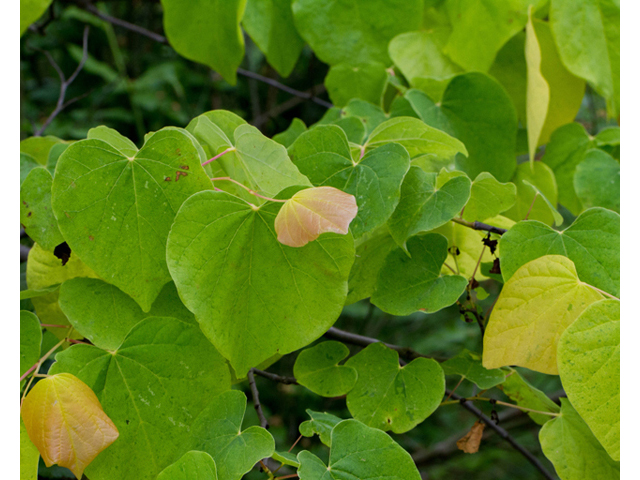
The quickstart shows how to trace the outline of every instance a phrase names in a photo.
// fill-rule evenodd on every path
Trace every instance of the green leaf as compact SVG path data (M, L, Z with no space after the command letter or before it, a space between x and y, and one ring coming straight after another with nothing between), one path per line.
M409 156L405 148L397 144L387 144L368 152L357 161L352 158L347 137L341 129L334 125L321 125L301 135L291 148L293 161L302 173L307 176L314 186L332 186L355 196L358 207L358 214L350 226L355 239L385 223L389 218L398 204L400 197L400 187L410 164Z
M541 162L523 163L518 166L512 181L517 186L517 195L515 205L503 214L516 222L524 219L537 220L548 225L560 225L563 221L556 209L558 189L553 172L547 165Z
M53 0L21 0L20 5L20 37L24 34L30 25L39 19L49 7Z
M37 480L38 476L38 466L40 455L37 448L30 439L21 417L20 419L20 480Z
M27 154L20 152L20 183L22 187L22 185L32 170L37 169L42 166L36 161L35 158Z
M518 118L524 126L526 123L526 105L527 71L526 60L524 55L526 34L523 30L509 40L498 53L495 60L488 73L500 83L506 91L511 99L516 109Z
M356 247L356 251L355 260L349 276L349 291L346 303L348 305L369 297L373 294L377 280L379 271L382 267L389 252L397 247L397 245L389 233L387 228L384 226L362 237Z
M87 133L87 139L95 139L104 141L124 155L128 157L134 157L138 151L138 149L134 143L129 139L125 137L115 130L104 126L100 126L90 129Z
M191 448L209 453L214 459L217 469L219 478L227 480L240 480L259 460L271 456L275 450L274 440L270 433L263 428L254 426L242 431L242 423L246 408L246 396L242 392L235 390L230 390L214 398L194 422L190 439Z
M42 137L28 137L20 142L20 152L31 156L39 165L46 165L49 154L54 145L55 145L64 141L54 136L46 136ZM21 1L21 7L23 5ZM28 3L28 1L24 3Z
M57 284L52 286L37 290L28 290L30 289L20 291L20 300L24 300L42 296L46 295L59 289L60 285Z
M96 274L80 260L73 250L65 266L52 252L45 250L36 243L31 249L28 257L26 274L28 289L36 291L46 289L53 286L58 286L66 280L77 277L84 277L97 278ZM51 293L31 298L37 314L42 323L71 326L66 316L62 311L58 303L59 292L56 287ZM47 328L60 339L64 338L68 332L68 328Z
M287 187L294 185L311 185L305 176L301 175L297 168L289 158L285 147L262 135L258 129L250 125L240 125L234 132L236 155L246 179L244 183L248 186L269 196L274 196Z
M550 254L567 256L574 263L579 277L584 281L615 296L620 295L620 218L618 214L601 208L593 208L582 213L569 228L563 231L557 231L537 221L519 222L503 235L500 244L500 259L503 278L507 280L523 265L534 259Z
M350 145L351 149L359 154L361 150L358 146L363 143L366 133L365 125L360 118L353 116L345 116L332 123L341 128L344 132L348 140L353 145Z
M422 21L423 2L419 0L407 0L400 2L390 2L386 0L347 0L339 3L329 0L294 0L292 6L296 28L320 60L331 65L342 63L354 64L374 61L389 65L390 61L387 51L388 42L399 33L420 29Z
M598 147L609 146L620 146L620 128L616 126L604 127L594 138L595 143Z
M338 64L331 67L325 81L325 85L331 101L337 106L344 106L352 99L358 98L376 105L380 105L382 100L382 96L387 85L388 75L384 64L377 62L369 62L360 64L344 63Z
M291 4L291 0L246 0L246 9L242 18L242 24L245 30L265 56L270 65L283 77L288 77L292 71L304 46L304 42L298 33L294 25Z
M224 79L232 85L236 84L236 70L240 65L244 56L244 40L240 24L243 17L247 0L227 0L223 2L214 2L206 0L199 0L186 3L179 0L162 0L162 5L164 10L163 21L164 28L169 42L176 52L188 59L204 64L221 74Z
M205 452L195 451L189 451L183 455L180 459L166 468L158 475L157 480L218 480L215 462L209 454Z
M345 365L357 369L358 377L355 387L347 394L347 407L354 418L369 426L386 431L390 430L396 433L403 433L412 429L435 411L441 402L445 389L445 380L443 370L434 359L418 358L404 366L400 366L398 353L390 349L381 343L373 343L347 361ZM332 445L336 434L334 429Z
M333 430L331 436L331 448L328 467L317 457L308 451L303 451L298 454L298 459L301 465L298 474L301 480L334 480L353 479L370 480L382 478L392 480L420 480L420 475L410 455L387 434L375 428L371 428L356 420L351 419L340 422Z
M135 157L128 157L101 140L85 140L74 143L62 155L56 168L57 173L53 183L53 207L60 229L72 250L101 277L115 285L136 300L144 311L148 310L162 288L170 279L165 258L166 240L176 212L185 199L199 191L211 188L211 182L200 164L203 160L194 138L184 130L168 127L150 136Z
M371 132L381 124L388 119L388 115L377 105L358 99L351 99L341 111L343 116L347 117L354 116L359 118L365 126L365 138L368 138Z
M616 300L603 300L588 307L573 324L566 329L558 342L558 368L564 389L576 410L611 457L615 460L620 460L620 302Z
M504 382L505 378L505 373L499 369L488 370L482 366L482 356L465 349L454 357L442 363L443 372L447 375L457 375L474 383L482 390L486 390L491 388Z
M590 305L604 297L579 279L573 262L564 256L554 255L546 255L521 266L505 284L492 312L484 337L483 366L490 369L510 365L522 366L539 372L556 375L558 371L556 363L556 350L558 340L566 328Z
M506 379L499 387L505 394L519 406L530 409L544 412L557 413L560 411L560 407L549 398L545 393L529 384L516 370L511 369L511 372L507 375ZM531 412L527 412L530 418L537 424L542 425L553 418L552 416Z
M256 210L241 200L226 193L209 191L194 195L184 203L173 225L167 246L167 257L170 270L184 304L194 313L204 333L230 361L239 377L276 353L286 354L305 346L322 335L338 317L346 298L348 274L354 259L353 241L350 235L327 234L301 248L290 248L278 242L274 229L274 220L281 204L271 202Z
M400 70L411 86L424 90L434 101L439 101L451 78L462 70L442 52L442 48L446 41L449 32L447 28L436 28L426 31L408 32L397 36L389 43L389 54L394 63Z
M620 102L620 3L615 0L587 0L580 2L569 0L553 0L549 14L551 26L562 62L573 74L588 81L607 101L608 116L614 117L619 116Z
M318 395L326 397L337 397L348 393L356 383L357 373L355 369L338 364L349 355L349 348L337 341L326 341L308 349L303 350L296 359L293 370L295 377L299 383Z
M597 149L592 149L587 152L583 161L577 165L574 178L574 186L576 193L584 208L594 207L597 206L620 212L620 163L604 151Z
M592 147L592 142L584 127L576 122L558 128L552 135L542 160L546 164L553 170L557 182L558 192L558 201L572 213L577 216L582 210L582 204L575 192L574 185L574 176L577 165L584 160L587 150Z
M517 115L514 106L504 88L495 80L489 76L478 72L473 72L455 76L446 88L439 106L422 92L415 90L408 91L405 96L419 117L427 124L447 132L463 142L468 152L468 158L458 156L456 160L460 167L473 179L483 172L488 172L501 182L509 181L516 167L515 151L516 147Z
M402 184L400 201L388 222L390 232L397 244L404 248L409 237L421 232L432 230L444 224L460 213L469 198L471 185L469 178L461 176L451 179L440 188L436 188L436 173L426 173L418 167L411 167Z
M289 148L296 140L300 135L307 131L307 128L303 121L298 118L294 118L289 126L285 131L280 133L273 136L273 141L274 141L282 145L286 148Z
M475 179L471 185L470 195L469 200L465 206L462 218L468 221L482 221L495 216L511 208L516 203L516 186L512 183L504 183L498 182L489 172L481 172Z
M53 180L49 171L43 168L34 168L22 183L20 190L20 222L24 227L26 233L46 250L52 250L58 245L65 241L59 230L57 221L53 214L51 204L51 192Z
M460 275L440 276L441 269L446 258L448 243L445 237L436 233L430 233L410 238L406 244L406 249L410 256L401 248L397 248L387 255L385 262L379 272L374 292L371 297L371 302L384 311L393 315L408 315L419 310L429 313L435 312L456 302L467 286L468 280Z
M21 376L33 366L37 363L40 358L40 354L42 339L42 331L39 318L30 311L21 310L20 313L20 374Z
M542 54L541 49L532 20L532 8L530 5L529 10L529 16L526 27L525 55L527 67L527 88L526 119L529 154L529 161L533 164L540 138L545 122L550 102L550 87L542 72Z
M167 284L148 314L144 313L133 299L114 286L97 279L85 278L76 278L65 281L60 288L59 299L59 305L76 331L89 340L96 346L105 350L116 350L124 340L129 331L144 318L152 316L159 316L179 318L176 309L185 312L181 317L189 319L194 322L193 317L180 302L176 295L175 288L171 283ZM167 301L167 296L174 296L173 309Z
M55 364L51 367L50 374L65 372L75 375L94 390L106 413L115 424L120 434L118 440L101 454L87 467L86 474L93 480L155 479L160 471L177 460L190 449L188 443L194 432L194 420L210 402L211 398L230 388L230 376L227 364L201 332L197 325L189 324L171 318L151 317L142 321L131 330L118 350L109 352L93 346L75 345L57 355Z
M400 144L406 148L412 159L419 156L428 156L448 159L454 157L458 152L467 155L467 151L463 143L444 132L428 125L418 119L410 117L396 117L388 120L376 127L370 135L365 146L369 150L392 142Z
M300 463L298 462L297 457L294 453L281 451L282 452L275 451L271 456L274 460L283 464L283 465L287 465L295 467L296 469L300 467Z
M306 408L306 412L311 419L300 424L299 428L300 434L306 437L311 437L315 434L319 435L321 442L327 446L331 446L331 433L333 429L342 419L326 412L316 412Z
M542 5L544 0L490 0L477 1L473 0L450 0L446 6L453 29L444 51L453 61L460 65L466 70L474 70L485 72L489 69L497 53L508 40L524 28L527 21L527 10L529 5L534 5L534 9Z
M566 398L561 398L562 407L560 416L546 423L540 431L539 438L543 453L553 464L561 480L616 480L620 478L620 463L612 460Z
M52 146L47 159L46 168L52 176L55 176L55 169L59 158L66 149L68 148L69 144L63 143L59 143Z

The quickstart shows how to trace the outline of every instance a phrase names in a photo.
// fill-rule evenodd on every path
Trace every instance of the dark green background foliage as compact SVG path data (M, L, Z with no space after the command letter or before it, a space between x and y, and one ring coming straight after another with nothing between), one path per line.
M89 129L106 124L142 147L145 134L167 126L186 127L192 119L211 110L224 109L235 113L270 138L286 130L296 117L308 126L340 115L320 104L332 101L342 108L355 91L367 101L379 104L386 112L415 117L462 140L469 153L468 161L479 158L480 171L468 172L472 180L483 168L488 153L482 151L482 129L463 134L465 122L474 122L465 110L464 86L474 74L460 78L446 91L446 79L439 79L423 89L438 97L438 104L419 91L413 81L403 59L390 50L391 60L396 64L395 73L382 89L376 79L386 79L387 42L403 31L384 30L370 48L358 50L356 62L364 62L372 85L362 84L359 91L340 88L358 81L343 64L345 50L327 43L315 53L306 44L286 79L281 77L252 39L244 33L245 53L234 86L206 65L185 59L169 45L101 20L82 7L86 2L56 1L21 38L21 140L35 134L55 107L60 91L60 80L44 52L48 52L68 77L81 59L83 28L89 24L88 60L66 93L66 100L74 100L50 124L45 133L67 140L85 139ZM389 433L413 458L424 479L468 478L480 480L541 478L538 470L487 427L479 454L465 455L455 445L477 419L458 405L440 407L428 419L404 434ZM455 304L427 316L420 311L407 316L391 316L361 297L381 298L369 290L343 309L335 327L429 354L439 360L451 359L465 349L482 352L482 334L476 323ZM344 397L324 398L299 385L278 384L256 376L261 401L278 451L286 450L298 439L300 424L309 419L306 410L331 413L344 419L352 418ZM607 117L607 101L588 85L575 121L587 131L565 132L577 145L569 152L562 150L562 131L557 131L546 148L549 166L555 173L560 193L563 165L582 161L589 148L599 148L597 155L612 163L619 158L619 145L588 137L617 122ZM102 12L165 35L162 6L159 1L113 0L98 4ZM514 164L494 174L499 182L518 182L512 175L517 163L528 162L526 133L520 117L516 135L516 106L503 94L509 111L490 120L515 135L507 139L506 154L499 154ZM495 407L505 428L552 472L552 466L542 453L538 437L540 427L521 411L475 402L488 416ZM487 312L493 305L502 285L488 272L492 265L483 263L481 287L488 296L478 294L475 304L480 312ZM559 377L518 369L521 375L559 404L558 398L564 395ZM474 64L461 53L466 45L458 32L449 54L460 66L451 64L451 75L489 67ZM349 140L358 145L376 127L348 121L348 116L336 124L344 129ZM307 449L327 462L329 453L318 437L303 437L293 451ZM298 352L280 358L268 371L290 377ZM572 191L571 204L559 206L564 230L576 219L571 206L581 204ZM58 467L45 468L41 460L38 478L73 478L68 470ZM308 28L291 48L295 50L306 41L312 44L330 33ZM305 94L295 95L245 73L254 72ZM470 382L463 382L456 391L461 396L474 396L479 389ZM302 144L288 152L303 174ZM281 72L291 67L274 52L263 47ZM420 22L408 6L399 14L416 21L403 32L419 29ZM260 424L253 408L248 408L243 427ZM509 92L509 76L500 76L499 65L489 70ZM58 340L46 330L41 351L45 352ZM433 165L449 166L451 153L431 160ZM26 290L26 260L21 258L21 290ZM460 378L446 371L447 388L453 389ZM313 21L314 10L300 15L300 26ZM493 389L490 396L499 400L511 401L501 390ZM550 224L548 210L536 217L534 209L531 217ZM303 11L315 2L296 0L295 7ZM21 309L34 310L32 300L21 300ZM253 469L245 478L260 479L266 476ZM285 135L275 138L289 147L294 141ZM502 215L519 221L508 213L529 206L528 201ZM34 243L23 233L20 243L28 248ZM523 28L526 20L513 32L506 33L505 42ZM244 28L251 28L256 19L254 11ZM247 382L238 384L251 400ZM447 237L453 234L444 227L435 230ZM588 187L590 171L580 172ZM617 209L610 203L587 205ZM385 249L397 248L389 236ZM351 356L362 348L349 345ZM444 3L426 0L427 7ZM331 99L326 92L326 87L335 89ZM543 7L539 17L545 19L548 11ZM510 275L525 261L510 267ZM191 315L186 310L171 316ZM592 80L594 88L607 88ZM481 55L476 62L488 62ZM53 232L55 244L60 232ZM506 50L497 59L509 56ZM420 166L420 157L411 163ZM357 259L352 274L359 268ZM337 29L348 28L341 22Z

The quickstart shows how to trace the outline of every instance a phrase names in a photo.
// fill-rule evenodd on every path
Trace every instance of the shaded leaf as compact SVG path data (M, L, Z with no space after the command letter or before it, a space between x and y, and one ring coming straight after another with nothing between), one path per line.
M166 468L158 475L157 480L218 480L216 465L211 456L207 452L193 451L189 451L182 456L179 460Z
M576 193L584 208L597 207L601 207L620 212L620 163L608 154L601 150L595 149L588 150L583 161L577 165L573 182Z
M349 349L342 343L335 341L326 341L315 346L304 350L297 356L293 369L294 375L298 382L316 394L327 397L335 397L343 395L349 392L355 384L357 379L356 369L338 364L349 355Z
M434 412L441 402L445 389L445 380L443 370L434 359L418 358L404 366L400 366L398 353L380 343L373 343L347 361L345 365L353 368L359 373L355 387L347 395L347 406L351 414L366 425L386 431L390 430L396 433L403 433L412 429Z
M37 480L38 476L38 466L40 455L37 448L30 439L21 417L20 419L20 480Z
M523 163L518 166L512 181L517 187L516 204L503 215L515 221L520 221L526 217L530 220L538 220L548 225L561 224L563 219L556 210L558 189L553 172L547 165L541 162Z
M283 132L277 134L273 136L273 141L279 143L287 148L289 148L296 140L300 135L307 131L307 128L303 121L298 118L294 118L288 128Z
M557 413L560 411L560 407L549 398L545 393L529 384L516 370L511 369L504 382L498 387L512 400L518 405L525 408L536 410L544 412ZM552 416L531 412L526 412L529 417L537 424L542 425L553 418Z
M50 466L54 464L69 468L79 480L82 477L84 470L96 457L101 452L111 445L119 436L118 430L112 421L105 413L95 393L84 383L72 374L62 373L45 378L36 384L24 400L21 411L22 419L31 440L38 449L46 465Z
M482 366L482 356L464 349L461 353L446 361L441 365L446 375L460 375L461 377L470 381L477 385L482 390L487 390L505 381L505 373L499 369L488 370ZM465 452L469 454L475 452Z
M37 363L40 358L40 353L42 341L42 330L38 317L31 312L20 310L20 377L33 366Z
M48 251L65 241L60 232L57 221L53 214L51 203L51 191L53 180L49 171L43 168L34 168L21 184L20 193L20 223L24 226L26 234Z
M337 106L344 106L352 99L356 98L377 105L381 104L383 94L387 85L388 74L384 64L379 62L372 62L356 64L350 63L341 63L331 67L324 82L331 101Z
M512 183L504 183L498 182L489 172L482 172L472 181L469 200L465 206L462 218L468 221L483 221L488 218L493 217L507 210L512 207L516 200L516 186Z
M300 434L306 437L311 437L315 434L319 435L321 442L327 446L331 446L331 432L336 425L344 419L325 412L316 412L306 408L306 412L311 419L300 424L299 428Z

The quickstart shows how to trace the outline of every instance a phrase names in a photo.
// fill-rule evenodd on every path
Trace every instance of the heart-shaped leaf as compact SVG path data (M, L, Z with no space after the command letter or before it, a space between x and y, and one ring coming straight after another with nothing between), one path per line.
M315 434L319 435L321 442L327 446L330 446L331 442L331 433L334 427L344 419L325 412L315 412L307 408L306 412L311 419L300 424L299 428L300 434L306 437L311 437Z
M203 157L195 139L183 129L166 128L151 135L134 157L129 157L102 140L84 140L72 144L59 159L53 186L53 207L62 233L72 250L76 254L103 279L115 285L136 300L144 311L148 311L161 289L171 279L165 261L167 236L175 214L186 198L199 191L211 188L211 182L201 166Z
M461 353L441 364L446 375L458 375L476 384L482 390L486 390L502 383L505 379L505 373L499 369L488 370L482 366L482 357L466 349L461 352Z
M69 468L79 480L86 467L95 459L97 455L111 445L119 436L118 429L104 411L95 393L84 383L72 374L62 373L44 379L37 383L24 400L21 412L25 427L31 440L38 449L47 467L56 464Z
M27 234L36 242L47 250L52 250L58 245L65 241L60 232L57 221L53 214L51 203L51 192L53 180L51 174L45 168L34 168L22 183L20 191L20 222L24 227Z
M327 331L339 315L347 295L347 280L354 256L353 238L349 235L326 234L302 248L290 248L277 241L273 223L281 204L270 202L256 209L240 199L224 192L202 192L191 197L182 207L171 230L167 246L168 265L182 299L187 307L194 313L204 333L231 363L240 379L250 369L276 354L284 355L307 345Z
M274 227L280 243L292 247L301 247L318 238L322 233L331 232L344 235L348 233L349 225L356 216L358 211L355 197L332 187L316 187L298 191L293 197L284 203L275 220Z
M557 374L556 352L558 340L566 328L591 304L602 299L602 295L579 279L573 262L564 256L546 255L521 266L505 284L492 312L484 337L483 366L488 369L511 365L517 365L548 374Z
M266 457L270 457L275 452L275 442L270 433L261 427L253 426L242 431L242 423L246 408L246 397L242 392L235 390L230 390L213 399L209 405L202 411L195 421L191 433L190 442L192 450L201 450L210 454L215 462L219 478L227 480L240 480L257 462Z
M179 460L166 468L158 475L157 480L218 480L216 465L212 457L208 453L199 451L189 451L182 456Z
M374 343L347 361L345 365L357 369L358 379L355 386L347 395L347 407L353 416L367 425L386 431L391 430L395 433L403 433L410 430L423 421L439 406L445 391L445 378L441 367L434 359L418 358L407 365L400 366L398 353L379 343Z
M335 341L326 341L308 349L303 350L298 356L294 365L294 376L300 384L319 395L327 397L335 397L346 394L356 384L357 372L352 368L337 364L349 355L349 349L342 343Z

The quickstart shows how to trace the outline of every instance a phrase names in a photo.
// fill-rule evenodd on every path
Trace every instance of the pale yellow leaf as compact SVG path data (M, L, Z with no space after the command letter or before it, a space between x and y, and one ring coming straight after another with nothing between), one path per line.
M24 400L21 412L22 418L29 437L38 450L47 466L55 464L69 468L79 480L85 469L98 454L114 442L119 436L118 430L103 410L101 405L93 390L72 374L62 373L45 378L37 383Z
M602 295L586 284L580 281L573 262L564 256L556 255L546 255L521 266L505 284L493 310L484 336L483 367L490 369L510 365L517 365L548 374L558 374L556 359L557 344L560 336L588 306L597 301L603 299Z
M322 233L331 232L342 234L347 234L349 225L356 215L358 207L354 196L332 187L317 187L302 190L298 192L282 206L275 220L275 230L278 236L278 241L292 247L301 247L314 240Z
M532 21L532 5L529 8L529 18L526 28L525 55L527 67L527 99L526 103L527 123L527 127L530 161L533 163L540 136L543 128L549 107L550 93L549 86L541 71L542 61L542 56L540 47Z

